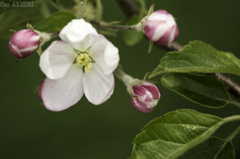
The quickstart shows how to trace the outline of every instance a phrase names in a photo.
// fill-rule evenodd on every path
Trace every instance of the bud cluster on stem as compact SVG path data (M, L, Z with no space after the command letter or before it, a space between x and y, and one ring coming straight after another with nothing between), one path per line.
M114 72L117 77L121 80L123 81L127 88L127 90L131 97L131 103L134 109L141 113L147 114L145 113L150 113L157 104L161 96L161 92L159 88L153 84L145 81L146 80L143 80L135 79L123 72L121 69L117 68Z
M150 41L157 43L161 45L166 45L171 43L176 40L179 34L179 32L177 24L173 16L165 10L158 10L154 12L153 11L153 6L155 5L152 5L149 10L149 11L148 15L143 18L138 24L130 26L114 25L112 25L112 23L101 22L95 21L91 21L91 23L97 25L114 30L119 31L134 31L143 32Z

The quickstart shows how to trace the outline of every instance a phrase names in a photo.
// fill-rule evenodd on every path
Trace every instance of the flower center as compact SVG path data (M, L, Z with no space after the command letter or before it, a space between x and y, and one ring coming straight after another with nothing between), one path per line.
M78 55L76 59L77 65L82 67L84 71L84 72L88 73L90 68L92 67L92 63L93 61L91 57L86 53L82 53Z

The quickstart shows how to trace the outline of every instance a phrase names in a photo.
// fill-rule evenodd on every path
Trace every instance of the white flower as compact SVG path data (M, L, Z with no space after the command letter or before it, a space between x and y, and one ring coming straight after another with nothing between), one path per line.
M42 87L42 99L46 108L52 111L60 111L68 108L78 102L84 94L89 101L95 105L98 105L104 102L112 95L114 88L114 79L113 72L117 66L119 61L118 49L102 35L99 35L92 25L86 22L82 18L77 20L73 20L64 27L60 33L60 38L64 41L55 41L45 50L40 59L40 67L43 72L47 76Z

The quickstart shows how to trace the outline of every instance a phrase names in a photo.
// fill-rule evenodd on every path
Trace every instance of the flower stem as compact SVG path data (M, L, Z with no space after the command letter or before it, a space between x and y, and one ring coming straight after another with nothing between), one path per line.
M240 115L232 115L234 116L230 116L223 119L224 124L225 123L235 121L240 120Z
M117 67L114 72L115 76L119 79L123 81L123 82L126 86L127 88L131 86L131 82L132 84L134 80L132 77L128 75L124 72L118 67Z
M117 25L113 25L110 23L103 22L101 21L102 22L94 21L90 21L90 23L92 23L94 25L100 26L106 28L116 31L142 31L140 24L129 26Z

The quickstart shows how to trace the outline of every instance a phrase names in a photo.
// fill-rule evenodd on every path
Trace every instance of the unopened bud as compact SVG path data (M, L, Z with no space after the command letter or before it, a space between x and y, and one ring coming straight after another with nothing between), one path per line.
M37 49L40 43L40 35L39 35L35 32L31 30L25 29L23 30L21 30L14 33L9 42L9 48L12 55L18 58L24 58L30 55L33 51Z
M178 36L179 32L176 21L174 19L172 15L170 14L165 10L158 10L153 13L146 18L144 24L144 30L147 37L152 41L157 43L161 45L166 45L174 41L175 41Z
M161 92L159 88L153 84L151 83L145 82L141 83L142 84L132 86L132 91L131 89L132 94L131 101L132 105L135 109L141 113L148 113L152 111L153 109L157 104L161 96Z

